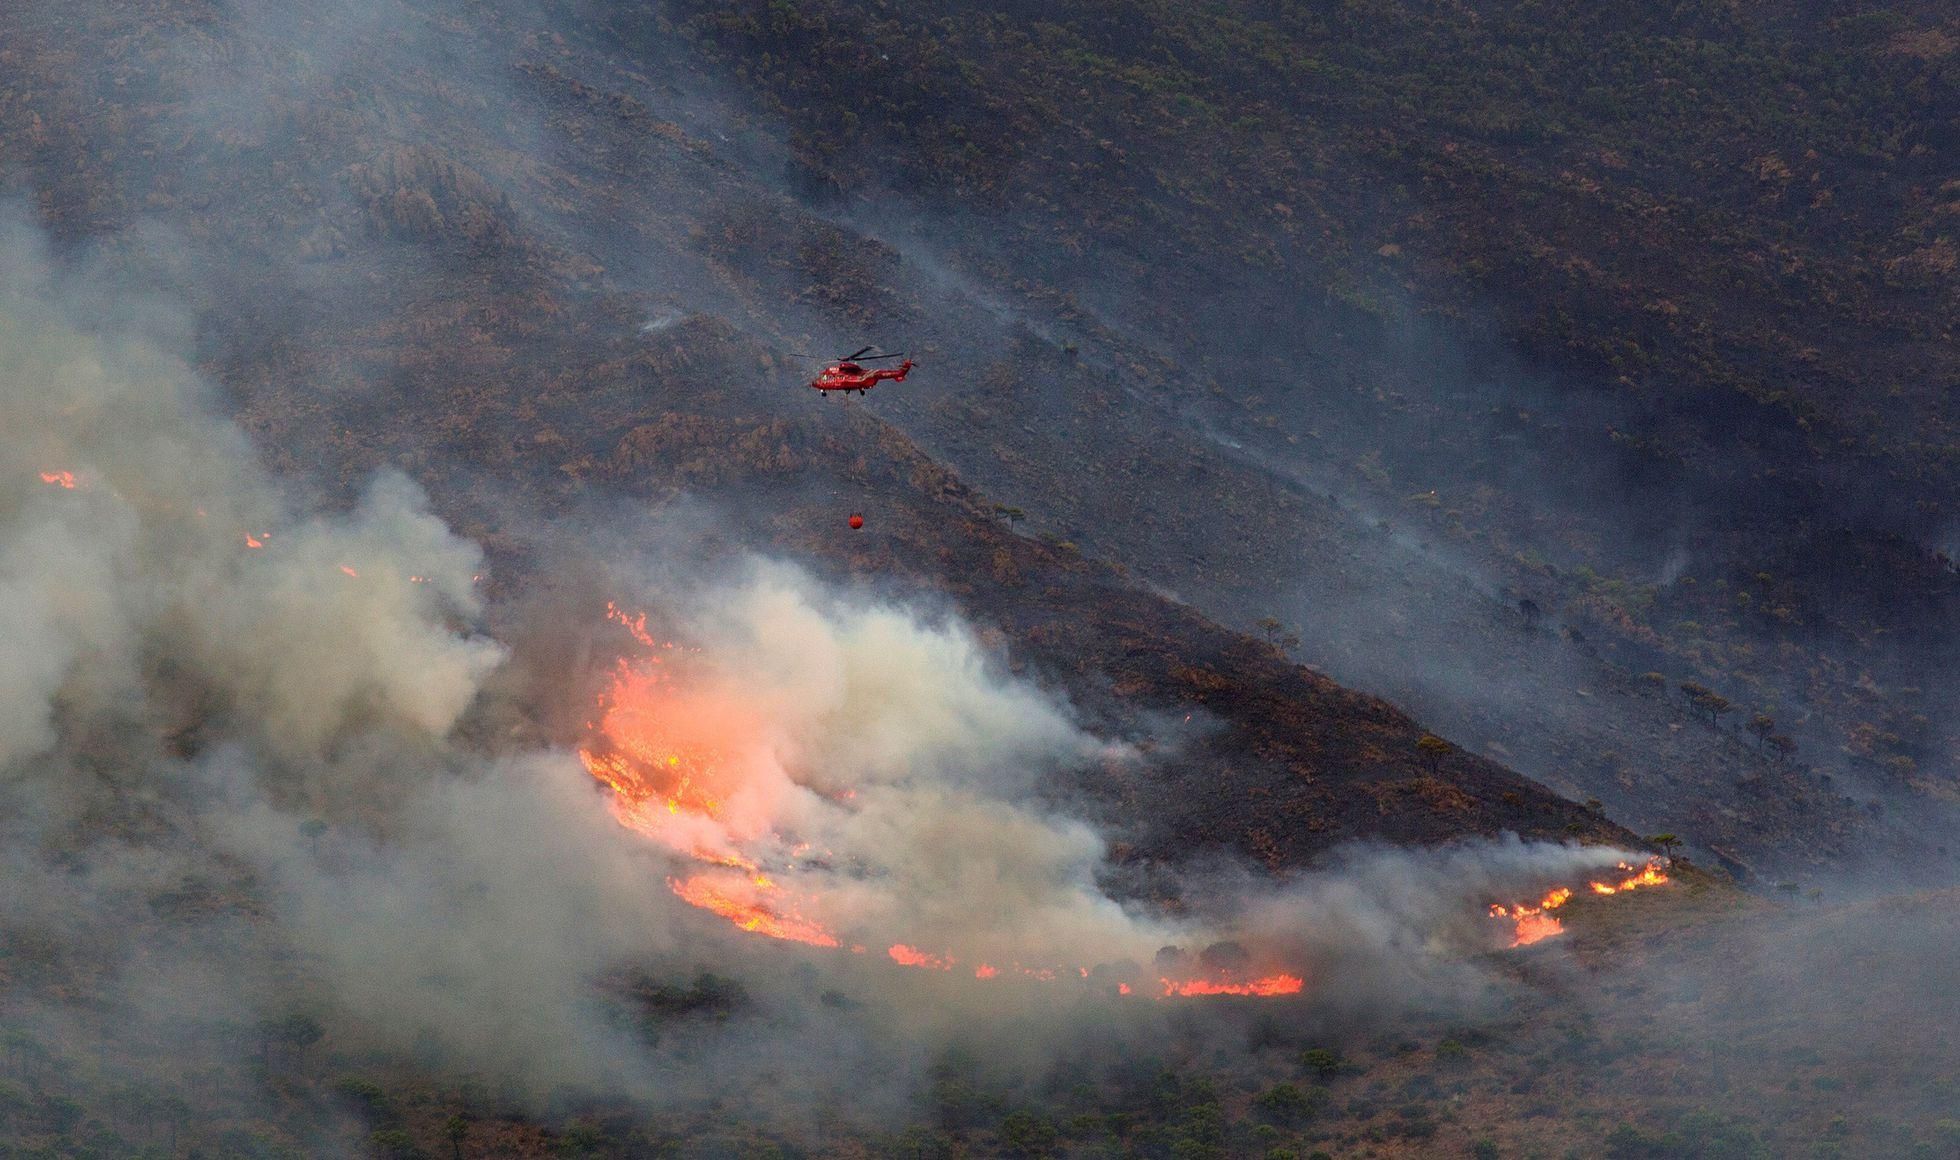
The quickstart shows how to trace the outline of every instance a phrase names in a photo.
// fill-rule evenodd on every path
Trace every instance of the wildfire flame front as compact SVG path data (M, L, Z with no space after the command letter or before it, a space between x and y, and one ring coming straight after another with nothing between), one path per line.
M1494 903L1490 908L1491 917L1511 920L1514 925L1512 947L1529 945L1563 933L1563 921L1549 913L1564 906L1573 896L1574 890L1560 886L1546 894L1536 906L1517 904L1509 906ZM1670 880L1657 861L1651 861L1637 871L1630 864L1622 862L1617 867L1630 875L1617 882L1591 881L1588 888L1596 895L1612 895L1644 887L1667 884Z
M756 936L823 948L845 948L845 943L824 922L803 913L805 900L821 903L820 878L791 860L808 847L771 830L767 819L737 820L729 803L750 792L744 757L767 731L735 692L712 684L688 689L676 683L690 650L652 656L675 645L658 642L647 627L648 616L607 604L605 619L620 626L645 655L619 660L600 699L595 741L577 754L590 777L610 791L609 806L619 824L667 847L677 856L711 868L668 879L675 896ZM1302 993L1303 978L1283 972L1264 976L1160 979L1160 998L1204 996L1278 997ZM1088 966L1013 963L1005 968L982 962L973 967L974 980L1019 979L1051 985L1063 978L1108 987ZM923 950L906 942L890 942L885 953L895 965L949 973L960 963L954 954ZM848 790L830 799L848 809L856 794ZM1128 996L1137 990L1129 981L1118 981L1114 993ZM863 954L865 947L853 940L847 950ZM788 889L776 880L788 875Z

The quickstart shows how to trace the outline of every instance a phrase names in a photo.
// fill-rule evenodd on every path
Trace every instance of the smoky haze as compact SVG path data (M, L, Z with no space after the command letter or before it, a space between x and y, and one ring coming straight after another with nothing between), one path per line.
M175 66L196 76L170 128L232 143L247 159L120 162L128 190L160 185L183 206L48 240L17 220L0 253L0 778L6 803L4 937L32 960L0 995L93 1108L125 1090L177 1094L199 1069L233 1082L225 1120L274 1103L243 1079L266 1067L265 1030L299 1014L317 1022L334 1067L415 1066L483 1081L519 1108L558 1110L565 1088L664 1106L726 1102L814 1139L831 1106L889 1124L916 1115L924 1068L954 1046L976 1050L1017 1083L1086 1045L1114 1057L1258 1038L1258 1021L1372 1030L1413 1009L1472 1021L1495 1016L1516 993L1487 904L1530 899L1633 854L1504 840L1426 851L1361 848L1279 882L1236 866L1178 867L1173 900L1125 889L1105 832L1050 788L1073 768L1135 760L1050 690L1013 676L957 613L824 582L773 556L708 575L658 575L594 528L500 495L476 522L522 530L549 570L606 577L557 607L526 603L439 499L388 469L326 488L315 448L252 441L209 375L299 374L315 395L323 444L345 416L414 404L423 382L362 373L366 329L450 274L514 295L540 251L635 295L649 336L714 313L782 352L925 344L932 393L880 393L867 403L1044 532L1130 564L1140 578L1240 626L1277 616L1317 668L1399 699L1444 733L1648 830L1695 830L1738 800L1675 781L1712 754L1733 773L1767 761L1669 704L1611 689L1556 612L1530 630L1507 573L1399 512L1444 481L1420 473L1421 451L1369 461L1400 434L1362 380L1297 385L1289 368L1222 361L1186 383L1184 348L1118 308L1141 280L1086 266L1077 287L1099 317L1016 302L966 259L919 240L984 233L988 221L805 198L782 168L780 130L656 38L626 67L550 42L551 17L517 5L465 34L413 5L236 6L228 23L183 34ZM618 656L630 667L650 655L603 612L608 599L666 622L678 714L737 774L722 816L636 830L572 750ZM749 858L841 945L817 949L747 933L675 896L706 853ZM1461 475L1544 496L1510 532L1528 550L1543 512L1627 518L1608 469L1571 488L1553 449ZM1301 976L1305 991L1267 1015L1154 1001L1161 973L1200 966L1209 961ZM233 269L210 221L259 219L227 167L278 166L300 192L273 213L294 251ZM690 137L614 127L574 141L552 117L597 102L566 79L634 96ZM1614 558L1660 557L1650 576L1665 586L1702 565L1691 545L1708 513L1647 521ZM636 196L590 209L539 161L622 156ZM345 1102L321 1100L293 1136L316 1151L359 1147ZM1522 377L1469 391L1469 407L1586 407ZM629 527L658 555L704 551L693 524L669 510ZM846 277L878 307L839 309L809 286L860 245L876 259ZM1187 394L1214 379L1250 383L1286 405L1194 404ZM334 104L349 93L389 96L383 112L352 130ZM1748 852L1771 874L1810 855L1769 837ZM278 361L311 340L344 338L352 354ZM949 970L900 967L888 946L952 960ZM395 188L407 173L447 193L426 205ZM647 80L648 62L675 62L681 89ZM1250 293L1217 308L1264 318ZM1492 420L1472 437L1506 440L1511 420ZM1151 352L1181 367L1130 373Z
M10 946L33 946L36 969L7 989L8 1010L56 1062L95 1057L123 1089L168 1097L191 1071L228 1075L269 1051L259 1041L302 1015L342 1059L370 1052L476 1076L531 1107L569 1087L656 1102L726 1097L726 1067L807 1077L754 1095L758 1117L794 1120L870 1077L900 1078L955 1040L1023 1061L1072 1045L1079 1027L1143 1037L1166 1016L1152 998L1165 946L1191 957L1228 941L1261 970L1303 972L1343 1010L1393 1011L1414 1002L1472 1009L1501 983L1466 956L1501 939L1480 908L1632 855L1516 842L1433 853L1365 852L1344 868L1281 885L1218 872L1192 878L1193 905L1176 917L1105 890L1107 844L1088 824L1033 801L1036 782L1079 763L1127 758L1077 725L1066 702L1006 674L959 620L824 586L789 564L758 559L705 584L633 591L683 642L667 660L683 712L725 755L729 807L691 832L638 831L568 750L482 742L524 711L521 685L484 698L510 653L488 634L484 553L445 527L414 483L384 472L338 507L267 473L201 376L170 349L184 328L169 310L107 330L24 226L10 231L0 314L0 415L6 422L0 562L10 648L0 678L9 899L0 915ZM813 952L746 934L678 900L668 881L695 871L704 836L764 864L813 920L868 946ZM622 977L689 979L703 969L741 982L756 999L728 1022L649 1033L618 989ZM629 666L650 656L594 602L576 628L601 640L590 672L531 671L539 682L603 680L609 651ZM974 979L974 968L1122 971L1145 992L1127 1005L1078 979ZM898 941L958 960L960 971L903 970L885 954ZM310 1114L310 1146L326 1150L346 1134L344 1113L329 1105ZM79 978L87 1001L66 1005L38 981ZM905 1083L864 1115L904 1115ZM841 1055L850 1066L804 1071L796 1062ZM75 1087L90 1107L110 1088ZM248 1084L226 1106L252 1106Z

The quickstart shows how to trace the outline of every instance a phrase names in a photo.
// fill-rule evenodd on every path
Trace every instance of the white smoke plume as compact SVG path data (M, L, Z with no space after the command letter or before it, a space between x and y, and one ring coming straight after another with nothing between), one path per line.
M1062 700L1007 675L960 622L830 590L789 565L761 562L720 583L640 593L677 635L651 724L716 751L717 810L635 829L572 752L458 740L508 650L484 631L483 552L447 529L412 482L384 473L346 511L323 508L267 474L204 380L173 349L178 323L167 311L87 309L32 245L17 236L0 249L0 705L0 858L9 876L0 934L88 990L88 1008L69 1008L18 970L0 992L17 1020L141 1084L170 1085L177 1060L212 1043L211 1028L315 1012L336 1052L368 1049L489 1075L521 1095L568 1084L650 1098L712 1089L708 1060L851 1056L861 1067L793 1069L814 1096L860 1082L877 1065L896 1077L932 1045L988 1025L1034 1051L1125 1010L1147 1026L1160 948L1237 941L1258 969L1293 970L1348 1005L1395 1001L1394 987L1467 994L1460 951L1489 942L1476 908L1508 888L1613 860L1619 853L1508 845L1433 854L1380 853L1290 885L1216 880L1201 904L1176 917L1109 892L1106 842L1090 825L1031 803L1044 778L1070 766L1135 759L1081 730ZM656 1048L608 996L623 971L682 978L703 967L754 979L766 1017ZM703 871L702 853L752 860L753 868L709 867L751 887L759 874L838 945L773 944L682 902L668 881ZM808 970L857 999L825 1007L789 983ZM902 970L886 953L899 943L954 962L948 971ZM1147 992L1116 1008L1106 968L1125 972ZM619 634L629 667L662 651Z

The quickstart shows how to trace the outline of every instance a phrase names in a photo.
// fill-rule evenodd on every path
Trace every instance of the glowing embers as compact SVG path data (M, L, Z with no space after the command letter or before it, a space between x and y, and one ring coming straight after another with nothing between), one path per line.
M818 923L802 917L781 895L781 888L764 875L741 876L719 872L707 872L684 879L670 879L669 883L675 894L688 903L726 919L742 930L778 939L822 947L838 947L838 939Z
M44 471L38 473L41 481L45 484L58 487L67 490L74 490L78 487L76 477L72 472L63 470L51 472Z
M1508 906L1493 903L1489 912L1492 917L1511 921L1514 925L1512 947L1529 945L1563 933L1563 922L1550 912L1562 907L1573 897L1572 888L1560 887L1550 891L1534 906L1519 904ZM1629 863L1622 862L1616 867L1628 876L1616 882L1591 881L1588 885L1591 892L1598 895L1612 895L1644 887L1662 885L1671 881L1656 861L1651 861L1637 870Z
M650 649L656 648L656 642L646 629L647 615L644 611L636 615L630 615L609 600L606 607L607 619L621 625L636 642ZM667 647L672 648L671 642Z

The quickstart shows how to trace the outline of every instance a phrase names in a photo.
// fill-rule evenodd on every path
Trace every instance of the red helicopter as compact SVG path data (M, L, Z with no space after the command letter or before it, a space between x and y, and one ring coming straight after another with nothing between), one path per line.
M901 354L867 355L876 347L868 346L825 367L808 385L819 392L846 392L855 391L862 395L881 380L902 381L917 363ZM897 368L868 369L862 364L891 359L904 359Z

